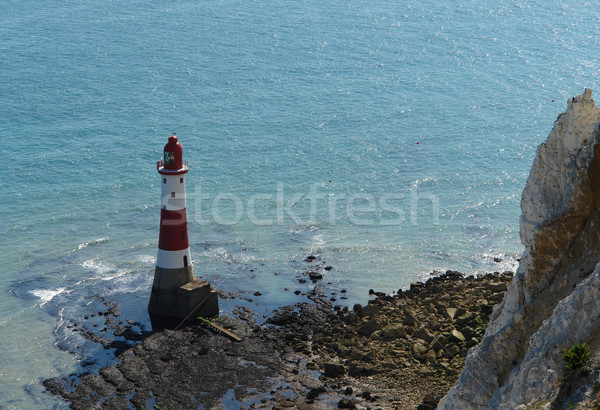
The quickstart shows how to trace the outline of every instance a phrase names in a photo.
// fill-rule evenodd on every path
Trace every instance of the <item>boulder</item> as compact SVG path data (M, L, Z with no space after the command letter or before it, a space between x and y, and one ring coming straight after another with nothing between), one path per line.
M466 340L465 336L459 331L455 329L453 329L451 333L451 335L450 340L456 343L463 342Z
M466 324L470 322L476 318L476 315L472 312L468 312L456 318L456 322L460 325Z
M432 341L433 341L435 336L426 328L428 327L423 326L413 333L413 337L421 339L428 343Z
M407 332L405 328L401 325L391 325L386 327L382 330L384 338L389 339L393 339L402 338L407 336Z
M412 349L414 354L418 357L424 356L428 351L428 348L423 344L418 342L414 344L413 345Z
M328 362L323 365L324 373L325 376L334 378L342 376L346 373L346 371L345 367L341 364L340 363Z
M370 319L365 323L358 329L358 333L362 335L369 336L375 331L381 329L381 326L377 319Z

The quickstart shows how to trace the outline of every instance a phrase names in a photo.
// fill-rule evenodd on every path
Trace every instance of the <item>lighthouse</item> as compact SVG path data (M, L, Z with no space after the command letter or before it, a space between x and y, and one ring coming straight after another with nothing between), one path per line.
M183 161L183 149L176 136L172 134L163 150L163 159L157 162L157 169L161 179L161 197L160 228L157 258L153 284L148 309L153 327L173 327L177 325L192 312L198 316L213 317L218 315L218 299L216 293L206 281L194 278L188 236L186 202L186 175L189 170L187 163Z

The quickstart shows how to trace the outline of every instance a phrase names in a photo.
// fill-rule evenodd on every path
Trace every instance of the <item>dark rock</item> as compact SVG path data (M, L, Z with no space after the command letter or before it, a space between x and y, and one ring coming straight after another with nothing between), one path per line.
M46 390L52 394L57 395L63 395L65 391L65 386L64 382L60 379L56 378L51 378L53 379L48 379L43 381L43 385L46 389Z
M99 370L100 375L108 382L114 385L114 386L118 386L126 380L123 375L116 367L112 366L108 366L103 368Z
M256 297L261 296L262 294L261 292L257 291L256 291L252 294Z
M427 377L435 375L435 373L431 368L424 366L426 367L423 367L419 368L418 373L422 376Z
M428 349L425 345L419 342L418 342L414 344L412 349L415 356L419 357L423 356L427 353Z
M407 333L406 329L401 325L390 325L383 329L382 333L383 331L384 338L389 339L395 339L399 338L406 337Z
M403 323L408 326L412 326L419 323L413 312L408 308L401 306L403 312L405 316L403 320Z
M410 289L411 291L416 290L420 290L424 288L425 286L426 285L422 282L415 282L410 284Z
M450 340L456 343L460 342L464 342L466 340L464 335L460 332L458 330L454 329L453 331L452 329Z
M507 283L505 282L491 282L486 285L487 289L493 292L503 292L507 290Z
M306 397L308 400L313 400L318 397L318 395L325 392L326 390L324 386L320 386L310 390L307 394Z
M448 279L459 279L464 277L464 274L460 272L451 270L447 270L443 276Z
M331 377L333 378L343 376L346 372L345 368L342 364L330 362L324 364L324 375L327 377Z
M422 339L423 340L428 343L432 341L433 341L435 336L425 327L426 326L420 328L412 335L416 338Z
M504 293L496 293L487 297L487 298L490 302L497 303L502 301L504 297Z
M378 305L374 304L368 304L367 306L363 307L361 312L361 316L365 317L369 317L378 314L381 309L382 308Z
M381 329L381 326L379 322L375 319L371 319L364 324L358 329L358 333L362 335L369 336L375 331Z
M356 405L348 398L342 398L338 403L338 408L353 409L357 408L356 407Z
M286 310L281 310L275 313L272 317L267 320L267 323L273 324L279 326L281 326L289 323L293 321L294 317L291 310L285 309Z
M440 334L437 334L431 344L431 347L436 350L439 350L444 348L446 344L446 337Z
M439 393L435 393L433 394L429 394L425 396L422 400L422 402L418 405L417 410L435 410L437 407L438 403L442 397L443 396Z
M312 271L308 273L310 279L314 281L319 280L321 280L323 277L321 273L314 271Z
M474 334L474 330L470 327L468 326L466 326L459 331L464 335L466 339L470 339Z
M346 387L344 390L343 394L348 395L352 395L353 393L353 388L351 387Z
M328 271L333 269L332 266L326 266L325 265L324 270Z
M349 370L349 374L354 377L365 376L371 375L375 373L373 367L367 364L363 364L351 363Z
M472 321L476 318L476 315L472 312L468 312L456 318L456 322L460 325L466 324Z
M444 356L450 358L452 358L457 355L460 351L459 347L456 345L449 345L451 346L447 346L444 350Z
M316 258L316 256L312 255L307 256L304 260L306 262L313 262Z

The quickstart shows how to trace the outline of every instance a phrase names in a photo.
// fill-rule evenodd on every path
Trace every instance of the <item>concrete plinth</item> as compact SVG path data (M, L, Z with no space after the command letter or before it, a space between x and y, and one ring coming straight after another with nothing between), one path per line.
M182 285L177 286L176 282L166 279L164 269L160 272L158 267L155 275L155 279L150 298L148 309L153 328L174 328L194 309L203 301L205 302L194 315L209 318L218 316L218 298L216 292L212 290L209 283L203 280L198 279L194 279ZM158 286L167 284L168 282L169 286Z

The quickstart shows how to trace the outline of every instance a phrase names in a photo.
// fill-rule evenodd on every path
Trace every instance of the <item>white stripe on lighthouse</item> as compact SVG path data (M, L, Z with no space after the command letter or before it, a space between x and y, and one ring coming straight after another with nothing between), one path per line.
M175 175L167 175L161 174L161 208L168 210L180 210L186 208L185 174Z
M192 265L191 259L190 248L185 248L187 249L176 251L169 251L158 249L158 252L156 266L166 269L178 269L184 267L184 257L187 256L188 266Z

